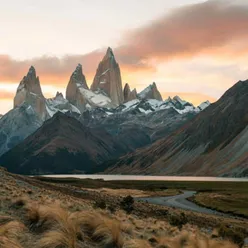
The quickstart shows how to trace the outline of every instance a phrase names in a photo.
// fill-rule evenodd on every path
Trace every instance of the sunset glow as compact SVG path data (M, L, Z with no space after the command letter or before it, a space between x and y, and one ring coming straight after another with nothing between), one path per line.
M241 1L236 2L219 0L202 1L184 0L169 1L157 0L144 2L140 0L134 2L125 0L125 5L120 1L108 0L104 3L96 0L94 4L89 1L74 0L61 2L56 0L52 3L48 1L36 2L29 0L23 0L28 8L22 9L22 5L12 0L6 2L1 0L0 21L5 24L0 34L4 38L1 42L0 51L0 114L6 113L11 107L17 86L31 65L35 66L45 97L53 97L58 90L64 93L71 74L79 62L82 66L89 87L94 77L98 64L101 60L108 46L112 47L122 72L123 86L127 82L139 92L152 82L156 82L159 89L164 98L177 95L197 105L206 100L215 101L230 87L240 80L245 80L248 76L248 68L247 64L248 54L248 5Z

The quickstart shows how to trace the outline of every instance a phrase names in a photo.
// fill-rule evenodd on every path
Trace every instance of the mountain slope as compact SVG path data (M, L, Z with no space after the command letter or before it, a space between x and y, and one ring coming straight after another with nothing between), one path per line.
M239 82L231 88L215 103L210 106L199 114L184 126L168 137L157 142L148 148L142 149L123 157L117 161L106 171L110 173L145 174L177 175L226 176L245 176L248 172L248 147L247 143L248 129L248 80Z
M138 96L140 99L144 99L146 100L151 99L155 99L159 101L162 101L162 97L160 93L157 88L155 81L154 83L150 85L138 94Z
M21 142L29 135L38 129L43 123L43 121L40 116L35 110L34 108L26 103L23 104L11 110L0 118L0 155L1 155Z
M58 112L33 134L31 135L21 143L11 150L3 155L0 159L0 164L7 168L11 172L23 174L39 174L62 173L73 173L74 171L91 172L97 170L97 165L109 159L115 158L126 152L127 148L121 144L119 144L106 132L102 129L88 129L75 119Z

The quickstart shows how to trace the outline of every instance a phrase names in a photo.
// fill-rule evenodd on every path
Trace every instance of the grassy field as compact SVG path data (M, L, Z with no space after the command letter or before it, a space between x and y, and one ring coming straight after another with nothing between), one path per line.
M201 192L196 195L193 200L195 202L200 205L214 209L222 212L229 213L240 216L248 218L248 193L246 192L239 192L234 190L230 193L225 191L221 192Z
M143 182L108 182L109 187L101 180L63 180L59 182L54 179L42 179L54 183L49 183L18 175L11 174L0 168L0 247L5 248L53 248L57 247L70 248L94 248L98 247L107 248L111 247L122 248L155 248L168 247L172 248L207 247L212 248L223 247L234 248L243 247L244 239L248 236L246 220L239 218L227 218L184 211L164 206L159 206L133 201L132 197L125 197L125 194L133 193L138 194L143 193L148 194L152 193L160 195L165 191L176 194L184 187L191 190L192 185L185 186L179 184L176 188L167 184L154 182L147 184ZM85 189L88 184L88 190Z
M46 182L63 184L76 186L85 188L98 189L102 188L119 189L133 189L154 192L153 196L154 195L163 195L160 193L168 191L170 196L172 191L176 194L181 190L193 190L198 192L195 197L190 199L200 205L221 211L226 213L230 213L236 215L244 217L248 217L248 182L204 182L182 181L110 181L87 179L63 178L49 178L39 177L38 179Z

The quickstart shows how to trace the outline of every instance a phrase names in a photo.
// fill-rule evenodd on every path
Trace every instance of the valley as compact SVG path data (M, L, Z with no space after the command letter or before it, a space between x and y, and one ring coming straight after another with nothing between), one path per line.
M248 248L248 31L248 0L178 0L174 1L158 0L116 0L96 1L76 0L72 1L50 0L35 1L31 0L0 1L1 40L0 45L0 248Z
M132 201L131 195L136 196L141 193L149 196L178 194L180 190L197 187L203 190L209 188L209 184L192 182L152 182L148 183L139 181L135 182L106 182L101 180L41 178L32 178L9 173L1 168L0 173L1 177L0 200L1 205L0 214L0 224L5 232L1 233L0 244L12 243L16 247L23 247L28 248L33 246L42 247L46 244L52 246L53 242L62 243L70 247L69 242L75 242L86 247L106 247L110 244L114 247L125 247L131 244L138 248L149 247L158 247L165 242L175 248L183 240L187 240L188 244L208 242L217 247L242 247L247 236L247 217L231 217L200 213L142 202ZM211 186L216 185L212 188L216 193L223 189L230 190L237 186L236 191L245 192L247 188L247 183L216 183L212 182ZM83 228L81 232L72 231L78 224ZM96 239L94 234L100 228L98 234L101 239ZM79 233L84 236L83 241L80 237ZM74 220L75 216L79 223ZM90 233L88 228L92 228ZM126 197L128 192L130 196ZM125 187L128 191L123 190Z

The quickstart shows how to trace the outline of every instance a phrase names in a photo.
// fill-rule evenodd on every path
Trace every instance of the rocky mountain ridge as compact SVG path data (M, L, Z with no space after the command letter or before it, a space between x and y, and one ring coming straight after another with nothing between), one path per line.
M45 123L55 116L60 113L75 119L85 127L96 130L97 129L107 133L111 140L121 140L124 148L118 149L123 153L113 152L110 157L105 157L105 159L135 151L138 148L146 146L161 138L168 136L173 131L182 126L210 104L209 102L204 103L198 107L194 107L192 104L177 97L167 99L163 101L155 83L148 87L138 95L136 89L131 90L127 83L122 91L122 84L120 70L119 66L115 59L112 49L109 48L103 59L100 63L92 86L89 89L83 70L82 65L78 64L75 70L72 74L66 89L66 97L61 93L57 92L55 97L47 99L43 95L39 79L33 66L31 66L27 74L21 81L18 87L14 101L14 108L10 111L0 118L0 156L12 149L16 146L25 142L28 136L32 137L32 134ZM68 135L64 142L71 142ZM34 163L34 156L32 160Z
M107 173L128 174L182 175L209 176L231 176L240 177L248 175L248 148L247 144L248 130L248 111L246 107L248 103L248 80L246 81L240 81L226 92L216 103L212 104L185 125L173 132L168 136L158 141L146 148L140 149L119 159L111 164L107 164L112 168L108 168Z

